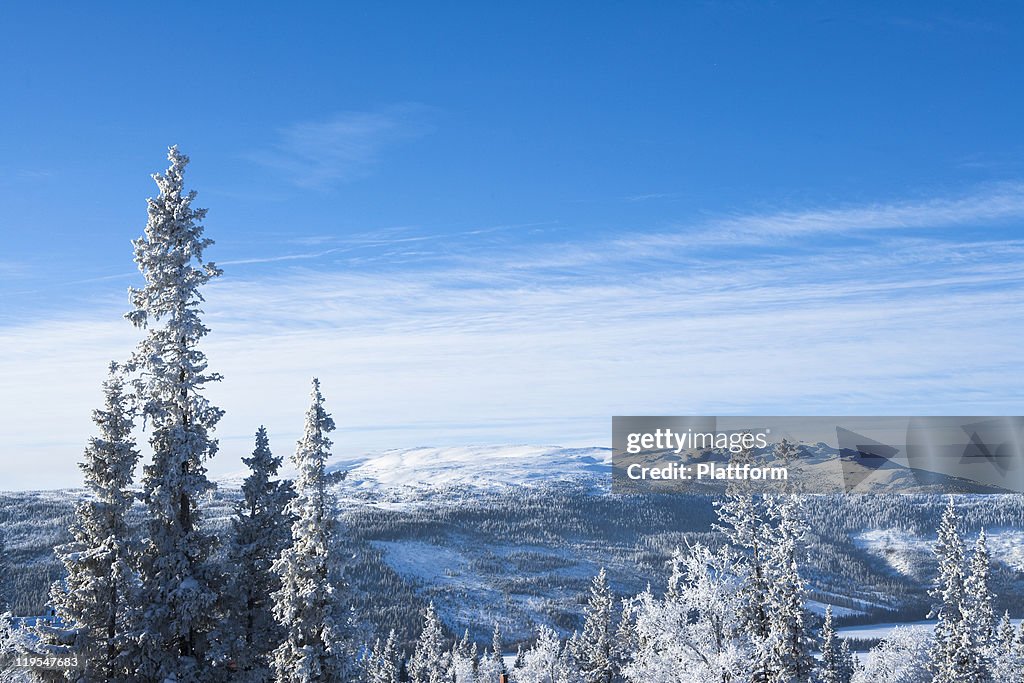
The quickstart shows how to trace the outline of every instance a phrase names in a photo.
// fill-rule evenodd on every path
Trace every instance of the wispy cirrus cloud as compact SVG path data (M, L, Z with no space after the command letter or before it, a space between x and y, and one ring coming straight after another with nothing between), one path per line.
M344 111L322 120L298 122L281 130L277 141L266 150L249 155L253 161L284 174L297 186L321 189L363 177L373 172L385 150L397 144L429 133L433 127L431 120L435 112L429 107L418 104L402 104L371 111Z
M259 272L233 271L207 288L206 321L213 331L205 343L212 367L226 376L209 394L227 413L218 430L224 446L212 471L235 471L256 425L267 424L276 443L288 444L298 437L310 375L320 376L341 429L336 444L340 452L413 445L517 441L601 445L612 414L1020 414L1024 400L1018 377L1024 354L1018 341L1024 332L1024 247L1024 207L990 188L966 197L798 212L740 217L743 226L775 225L784 244L797 243L800 249L765 249L754 239L714 253L691 249L685 241L661 243L656 260L645 250L622 247L642 234L565 245L496 243L487 229L463 231L446 255L403 247L412 234L406 229L356 236L361 251L309 267ZM0 372L16 390L0 407L4 450L43 467L47 481L76 478L73 463L91 429L88 419L107 360L127 355L138 333L120 318L124 308L113 303L53 319L0 326ZM860 236L839 248L806 236L852 232ZM925 230L921 228L988 224L993 230ZM17 486L37 485L28 471ZM376 253L372 268L361 264Z
M690 246L732 244L761 244L786 239L798 239L816 236L847 235L886 230L933 229L986 224L1024 217L1024 183L1002 183L956 198L935 198L864 205L719 217L697 225L680 225L677 231L630 236L620 242L619 247L656 247L684 243Z
M319 235L287 239L286 244L321 249L307 250L292 253L255 256L217 261L221 266L276 263L290 261L313 261L328 256L347 259L348 263L363 262L380 262L399 255L418 256L425 260L434 260L443 256L450 257L468 247L478 250L486 246L478 239L509 231L540 226L553 226L555 222L548 222L486 226L453 232L423 233L413 226L398 226L341 237L334 235Z

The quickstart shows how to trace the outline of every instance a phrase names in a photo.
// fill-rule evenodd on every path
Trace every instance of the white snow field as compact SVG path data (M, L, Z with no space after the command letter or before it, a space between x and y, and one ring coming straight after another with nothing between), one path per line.
M899 627L933 630L936 623L933 619L911 622L891 622L843 627L836 629L840 638L865 640L874 639L885 639L895 629ZM1013 619L1012 621L1018 628L1022 619Z
M335 456L327 462L329 471L348 471L345 489L369 490L385 488L469 486L485 488L535 484L563 480L604 479L610 484L611 462L611 448L565 448L554 446L522 445L498 445L494 446L428 447L384 450L357 457ZM239 482L245 477L244 472L220 480L227 483ZM293 475L290 462L287 458L281 476L288 477Z

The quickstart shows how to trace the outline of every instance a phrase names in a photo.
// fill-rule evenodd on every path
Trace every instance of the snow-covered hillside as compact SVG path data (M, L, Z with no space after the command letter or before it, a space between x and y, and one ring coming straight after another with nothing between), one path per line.
M485 488L538 484L562 481L588 481L598 486L610 484L611 448L563 448L555 446L515 445L492 446L426 447L407 449L391 449L356 457L336 456L327 462L329 471L347 471L345 490L374 490L386 488L468 486ZM229 486L239 483L245 475L241 473L222 479L222 483ZM289 478L293 475L286 462L282 475Z

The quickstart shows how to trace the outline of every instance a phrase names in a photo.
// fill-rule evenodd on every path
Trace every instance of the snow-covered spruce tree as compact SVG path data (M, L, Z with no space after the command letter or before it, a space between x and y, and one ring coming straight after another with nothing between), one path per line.
M852 681L854 675L859 670L860 664L851 651L849 643L846 639L842 639L840 649L840 680L848 681Z
M813 651L814 641L808 628L805 608L805 584L798 571L804 545L805 525L798 496L792 493L781 496L769 493L754 494L749 481L732 482L727 489L725 501L716 504L718 511L717 528L724 532L731 545L738 553L741 577L739 617L752 645L753 680L758 683L806 682L810 680L814 668ZM785 441L776 447L776 456L784 462L795 457L796 447ZM731 464L753 463L753 451L746 448L732 455Z
M492 635L491 656L499 670L499 674L507 673L506 667L504 661L503 654L503 636L499 627L496 623Z
M220 380L220 374L209 372L206 357L198 346L209 330L201 321L202 287L222 272L203 257L212 240L203 237L205 209L192 208L195 191L185 192L183 175L189 159L172 146L168 154L170 165L165 174L153 176L160 194L148 200L148 220L143 237L134 241L135 260L145 278L145 287L129 290L133 309L125 317L147 332L127 365L136 374L135 391L153 451L153 461L144 468L143 491L149 518L149 538L139 570L143 590L140 629L136 635L143 653L138 660L137 680L201 681L205 676L207 636L213 625L215 572L208 559L215 539L200 528L199 499L215 487L206 476L205 461L217 453L217 442L209 435L223 414L202 395L207 383Z
M402 659L397 650L397 638L395 630L391 629L388 637L384 643L377 639L373 647L366 657L363 662L364 677L367 683L400 683L401 677Z
M517 651L516 656L513 661L513 669L520 669L524 664L524 660L525 654L523 650L521 645L517 646Z
M479 681L483 683L496 683L499 679L500 675L508 673L502 654L503 650L502 635L499 626L495 624L492 636L492 642L490 648L485 651L479 662L477 676Z
M827 605L822 631L821 654L818 669L818 680L822 683L849 683L853 673L853 663L848 648L844 648L845 642L839 639L833 624L833 618L832 605Z
M967 603L964 570L964 549L953 499L951 495L939 526L937 542L933 552L938 562L938 577L930 595L938 601L932 610L932 616L937 618L929 665L935 683L980 683L986 678L977 643L966 615Z
M447 683L450 664L450 654L446 645L443 629L432 602L428 605L424 618L424 625L411 658L408 665L408 672L411 683Z
M233 663L234 674L232 680L259 683L272 680L271 654L283 641L284 629L274 619L271 595L281 588L280 578L272 571L272 565L291 542L291 518L284 512L294 493L291 482L275 479L283 459L272 454L266 430L262 425L256 432L254 449L251 456L242 460L251 469L241 488L242 497L235 506L227 558L227 587L222 596L222 618L218 633L222 649L221 657Z
M468 628L464 633L462 640L455 643L452 648L450 659L449 680L455 683L476 683L478 679L478 650L476 642L470 642Z
M497 683L503 673L507 673L507 671L503 671L496 663L489 649L486 649L480 659L477 668L477 680L483 683Z
M747 481L729 483L724 501L716 501L718 520L714 527L724 533L732 547L738 551L740 568L743 582L739 590L740 594L739 618L755 649L752 655L755 683L768 680L771 654L770 642L772 633L771 612L765 600L772 590L770 540L774 534L771 524L772 497L764 495L755 495ZM731 456L730 464L753 464L753 452L747 447Z
M584 613L584 623L582 631L573 638L571 648L584 683L611 683L615 672L612 650L612 613L614 598L608 583L605 569L601 568L597 576L593 579L590 591L590 597Z
M984 529L981 529L972 554L964 586L965 594L965 618L975 640L981 648L993 645L996 620L993 605L993 596L990 589L991 565L991 558L987 548L987 539Z
M618 672L617 679L621 679L622 668L631 660L638 647L637 636L635 626L635 600L627 597L620 600L618 622L612 644L612 653L615 671Z
M799 497L794 494L772 500L771 515L776 523L768 550L770 574L768 600L770 629L769 652L769 666L766 672L766 680L770 683L805 683L810 681L816 663L811 652L817 647L808 627L808 616L805 609L805 584L799 570L806 528Z
M81 466L88 498L77 505L70 529L72 541L55 549L66 570L66 578L52 585L50 595L51 604L64 626L39 626L40 642L54 649L55 653L76 654L83 665L69 674L69 678L86 683L94 683L138 680L131 669L134 649L129 639L135 607L139 599L138 578L134 569L138 549L133 545L126 517L135 495L129 490L139 456L132 434L134 424L129 407L120 368L112 362L107 380L103 384L104 406L92 413L99 434L89 439Z
M1017 634L1008 612L1005 612L995 631L995 640L991 651L993 680L1000 682L1007 681L1013 683L1024 683L1024 639L1018 639Z
M292 458L299 473L295 482L295 496L286 507L286 513L294 519L291 528L291 544L273 564L273 571L280 578L281 588L273 594L273 614L285 631L284 639L273 653L273 666L278 683L331 683L348 680L353 664L348 661L345 634L346 617L340 591L342 584L342 565L340 553L341 530L334 496L328 486L332 479L325 469L332 443L327 435L335 429L335 422L325 410L319 380L312 380L311 404L307 412L303 435Z
M556 632L548 626L540 626L537 643L524 654L522 667L514 670L513 677L516 683L569 683L576 680L574 671L570 660L571 656L566 645L564 648Z

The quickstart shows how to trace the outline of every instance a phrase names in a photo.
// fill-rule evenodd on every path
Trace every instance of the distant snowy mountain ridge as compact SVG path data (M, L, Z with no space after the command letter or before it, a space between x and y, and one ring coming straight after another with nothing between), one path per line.
M347 472L345 487L359 491L411 487L466 486L484 488L544 484L559 481L587 481L596 485L610 485L612 450L608 448L566 448L554 446L520 445L421 447L407 449L391 449L356 457L336 456L328 461L328 471ZM239 485L246 475L240 473L221 478L221 483L228 486ZM285 478L295 476L287 459L281 473Z

